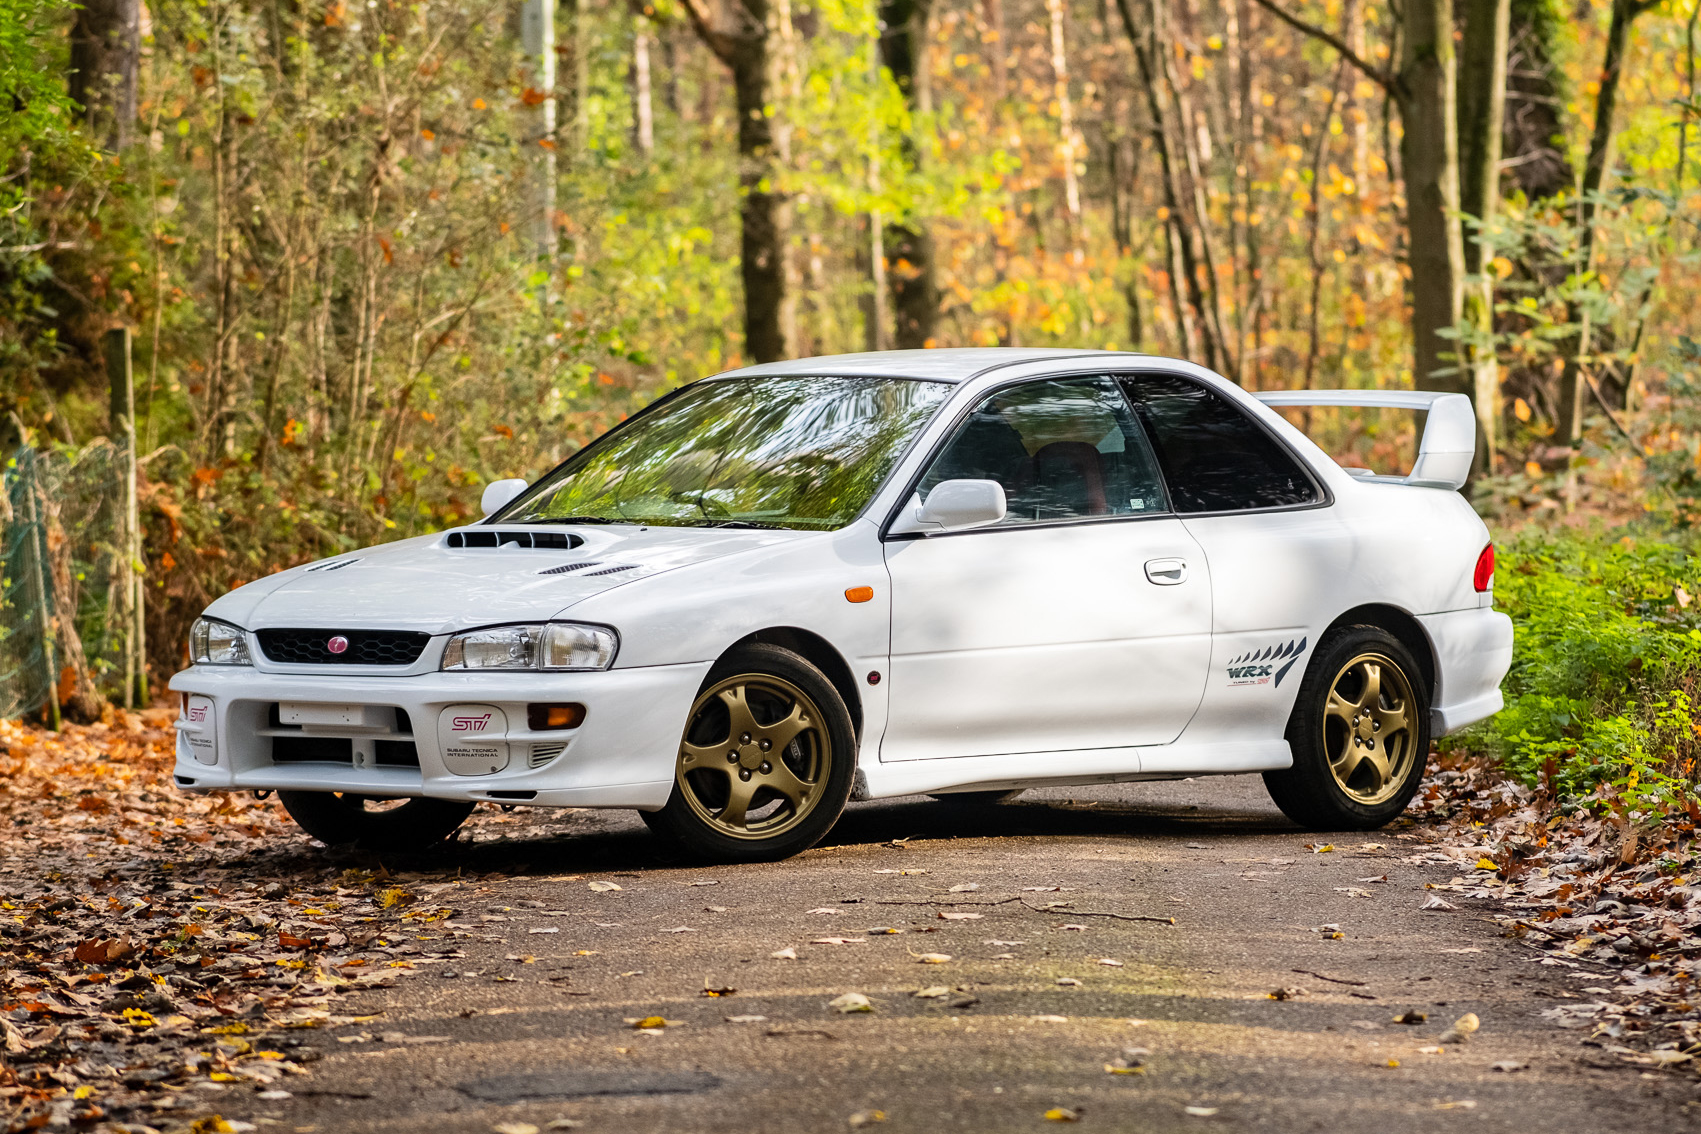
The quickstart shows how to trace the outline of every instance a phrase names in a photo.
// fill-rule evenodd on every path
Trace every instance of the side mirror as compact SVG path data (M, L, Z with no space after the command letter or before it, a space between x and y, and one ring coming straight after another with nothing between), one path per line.
M507 505L528 487L528 482L523 479L505 479L492 482L486 486L482 496L481 507L485 516L491 515Z
M1007 505L1003 487L997 481L961 479L941 482L928 493L925 502L912 503L889 530L896 534L915 532L934 534L982 527L998 523L1006 517Z

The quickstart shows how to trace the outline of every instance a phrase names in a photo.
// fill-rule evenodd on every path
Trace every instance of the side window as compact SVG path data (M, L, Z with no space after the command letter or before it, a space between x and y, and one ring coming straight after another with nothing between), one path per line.
M1152 437L1175 509L1182 513L1244 510L1314 503L1319 492L1297 463L1273 438L1225 399L1198 383L1174 375L1146 374L1121 380Z
M1166 511L1161 478L1142 428L1111 379L1093 378L1033 382L996 393L974 410L929 469L920 486L924 495L940 482L953 479L992 479L1004 487L1009 512L1001 527L1079 517L1137 514Z

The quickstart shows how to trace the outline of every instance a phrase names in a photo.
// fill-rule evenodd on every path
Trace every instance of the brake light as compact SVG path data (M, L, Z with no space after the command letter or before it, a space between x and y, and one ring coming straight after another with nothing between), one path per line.
M1482 551L1477 559L1473 574L1473 587L1478 593L1487 592L1492 588L1495 565L1495 556L1493 544L1489 543Z

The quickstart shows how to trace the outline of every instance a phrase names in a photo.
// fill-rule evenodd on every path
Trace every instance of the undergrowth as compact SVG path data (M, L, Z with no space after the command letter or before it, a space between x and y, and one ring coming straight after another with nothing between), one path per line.
M1697 758L1701 753L1701 597L1701 559L1679 542L1525 531L1499 547L1495 603L1515 620L1514 662L1505 683L1506 709L1448 744L1487 750L1510 775L1542 790L1561 807L1588 805L1655 821L1680 811L1696 818Z

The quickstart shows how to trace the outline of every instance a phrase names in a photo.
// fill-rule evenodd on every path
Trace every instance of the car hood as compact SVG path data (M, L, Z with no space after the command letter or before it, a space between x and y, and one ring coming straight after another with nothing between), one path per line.
M579 527L500 525L499 532L568 533L584 541L570 550L509 543L491 549L451 546L455 532L485 532L488 527L465 528L357 551L291 569L238 589L216 601L206 613L246 628L402 629L437 634L479 625L553 618L593 595L677 568L799 538L804 532L610 526Z

